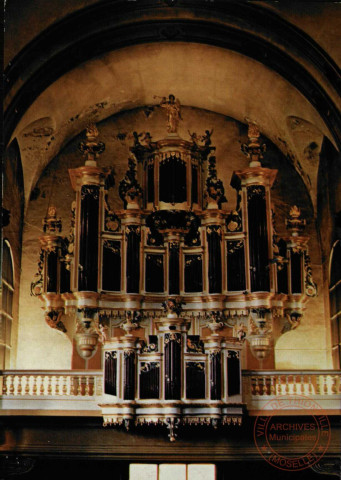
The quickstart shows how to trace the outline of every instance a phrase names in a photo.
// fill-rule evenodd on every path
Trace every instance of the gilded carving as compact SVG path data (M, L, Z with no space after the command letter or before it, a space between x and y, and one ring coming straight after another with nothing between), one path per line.
M286 322L281 331L282 334L287 332L291 330L294 330L299 327L302 317L302 313L296 311L292 311L290 312L286 312L285 316L286 320Z
M260 135L259 127L253 122L247 120L248 124L248 143L241 144L241 149L244 154L248 158L250 167L256 167L261 166L261 160L266 149L266 144L261 144L259 139Z
M105 226L105 230L112 232L116 232L120 230L121 224L121 222L118 216L111 209L109 205L107 195L106 195L104 199L104 214L105 218L104 220Z
M181 344L181 335L177 333L166 333L164 339L164 343L166 344L170 342L170 341L174 341L178 343L179 344Z
M105 248L109 250L116 255L120 255L120 248L116 248L118 247L116 246L118 242L117 241L105 240L104 239L103 245Z
M130 158L128 160L128 169L126 172L124 179L120 182L119 187L119 194L121 198L125 203L125 206L129 206L130 203L135 203L138 209L138 199L142 197L142 189L136 178L136 167L134 159Z
M187 335L186 342L187 353L204 353L204 345L202 339L201 341L199 336L190 335Z
M207 208L221 208L221 204L227 202L227 200L225 196L225 192L223 184L221 180L217 178L216 161L216 157L212 155L209 159L208 174L206 181L206 190L205 195L207 202Z
M235 210L230 213L226 219L226 223L227 229L230 232L237 232L242 230L242 222L241 211L240 211Z
M126 314L126 319L120 326L126 333L126 335L131 335L131 332L139 328L139 324L141 317L141 316L140 312L134 311L135 312L127 311Z
M84 200L86 196L90 196L97 200L99 199L99 190L97 186L89 185L83 185L81 189L81 199Z
M67 331L64 324L61 319L61 318L63 314L63 310L50 310L45 313L45 321L50 328L56 329L64 333L68 332Z
M179 316L183 309L183 305L185 305L185 301L179 300L172 298L168 299L162 303L162 307L164 308L164 312L168 314L166 316L176 314L176 316Z
M286 219L286 225L288 230L291 231L292 236L298 236L305 228L306 224L306 220L301 218L301 211L295 204L290 210L288 219Z
M264 199L265 197L265 188L261 185L253 185L247 188L247 194L248 200L249 200L255 196L260 196L260 198Z
M154 353L158 351L158 337L155 335L149 335L149 342L147 345L144 341L142 342L141 343L141 353Z
M308 251L304 250L304 260L305 282L305 292L307 296L312 297L316 297L317 295L317 286L315 282L313 281L311 264L310 257L307 252Z
M227 241L227 249L228 253L232 254L236 251L241 250L239 249L244 248L244 240L237 240L233 241Z
M212 311L210 314L210 320L206 325L211 331L213 335L218 335L217 332L222 329L225 325L224 320L224 318L221 312L217 311Z
M43 277L44 255L44 251L42 248L40 251L38 263L38 270L34 277L35 277L35 281L31 282L30 289L30 295L33 296L38 296L42 294L43 286L43 281L44 281Z
M140 371L141 373L145 373L150 371L152 370L159 369L160 367L160 363L158 362L141 362L140 367Z
M52 205L48 207L48 210L46 215L42 221L43 227L44 232L53 233L57 232L55 231L61 232L62 228L62 225L61 218L57 218L57 210L55 206Z
M141 229L139 225L128 225L130 226L126 226L125 232L127 237L130 233L135 233L139 238L141 234Z
M117 359L117 352L115 351L109 351L105 352L105 359Z
M97 142L97 138L99 134L98 130L95 124L89 124L86 129L86 133L87 141L79 143L79 149L82 153L82 154L86 156L86 162L92 162L96 163L97 158L105 149L105 144L102 142Z
M181 108L179 100L175 98L174 94L170 94L168 98L162 97L154 96L154 98L161 98L160 106L166 109L167 115L167 131L170 133L177 133L178 128L180 120L182 120L181 113Z

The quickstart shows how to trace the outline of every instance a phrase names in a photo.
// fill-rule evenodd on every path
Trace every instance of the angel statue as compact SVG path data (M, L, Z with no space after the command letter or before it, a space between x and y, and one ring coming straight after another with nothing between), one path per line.
M179 100L175 98L174 94L170 94L167 101L166 97L162 97L154 96L154 98L161 98L160 106L166 109L167 113L168 120L168 124L167 129L169 133L176 133L179 125L179 121L182 120L180 109L180 104Z

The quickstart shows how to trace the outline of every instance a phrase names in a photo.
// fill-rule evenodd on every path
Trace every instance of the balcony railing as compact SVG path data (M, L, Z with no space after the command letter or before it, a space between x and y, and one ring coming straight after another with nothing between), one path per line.
M55 412L59 414L65 413L77 415L100 415L101 413L97 403L97 396L102 395L103 383L103 374L102 370L90 371L22 371L10 370L1 372L0 377L0 390L3 394L0 398L0 412L4 415L21 412L26 413L39 411L39 414L51 414L51 412Z
M102 394L99 389L102 385L102 370L88 372L84 371L7 371L3 372L0 378L2 391L2 396L32 396L36 397L43 396L85 396L89 397Z
M0 373L0 390L2 394L0 398L1 414L8 414L24 412L29 413L38 411L42 414L47 414L51 411L61 414L65 412L75 415L102 415L98 406L99 398L103 392L103 374L102 370L88 371L24 371L8 370ZM315 401L327 414L341 414L341 372L333 370L315 371L243 371L243 400L250 415L255 415L272 409L271 400L293 396L305 397Z
M243 399L250 414L255 414L276 408L276 404L270 402L280 398L300 396L315 402L310 404L322 409L328 414L341 414L341 372L333 370L313 371L306 370L302 371L286 371L282 370L270 371L260 371L243 371Z

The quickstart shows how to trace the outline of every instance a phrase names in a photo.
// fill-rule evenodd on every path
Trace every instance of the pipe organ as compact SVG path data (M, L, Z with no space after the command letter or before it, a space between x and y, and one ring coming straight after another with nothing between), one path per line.
M182 424L208 424L214 426L240 423L243 411L241 392L241 350L246 338L253 354L261 361L273 348L274 335L280 323L297 328L307 297L316 295L316 286L312 278L307 243L309 238L303 234L305 224L298 207L293 206L287 220L288 234L280 239L272 226L271 190L277 171L260 165L266 148L261 142L258 127L250 123L247 143L241 147L249 162L249 167L234 172L230 183L236 192L237 201L234 210L227 210L224 183L217 175L215 151L208 129L202 138L191 133L191 141L183 140L172 130L165 139L154 141L148 131L143 138L135 131L126 173L115 187L113 168L101 167L99 157L106 147L99 140L96 126L89 127L80 149L85 158L85 164L69 171L71 183L75 193L69 237L60 237L61 223L54 206L50 206L44 221L44 233L40 238L41 252L37 274L30 291L44 302L46 322L52 327L66 332L63 315L72 311L76 322L75 338L78 354L89 360L101 345L103 358L104 386L100 401L105 425L164 424L168 426L170 439L175 440L175 429ZM122 209L113 211L108 200L108 190L116 187L122 202Z

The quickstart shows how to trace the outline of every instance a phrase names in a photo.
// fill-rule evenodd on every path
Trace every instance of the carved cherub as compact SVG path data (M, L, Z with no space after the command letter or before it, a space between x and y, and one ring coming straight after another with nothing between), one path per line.
M45 320L48 326L54 329L56 329L63 332L64 333L68 332L67 331L61 319L63 312L62 310L51 310L45 313Z
M281 333L285 333L292 330L297 329L300 324L302 316L303 315L297 312L293 312L289 313L286 313L285 318L286 316L287 322L283 327Z
M191 137L192 142L194 146L197 146L199 139L199 138L196 132L191 133L188 129L189 136Z
M152 150L155 146L155 142L152 142L152 137L150 133L151 132L146 132L142 140L146 145L146 147L150 150Z
M201 140L203 141L205 146L208 147L211 145L211 136L213 132L213 128L211 131L211 133L209 130L205 130L205 133L202 137L201 135Z
M246 334L245 327L242 323L238 328L237 332L237 336L240 342L245 341Z
M103 325L104 324L99 324L100 340L103 345L107 339L108 327Z

